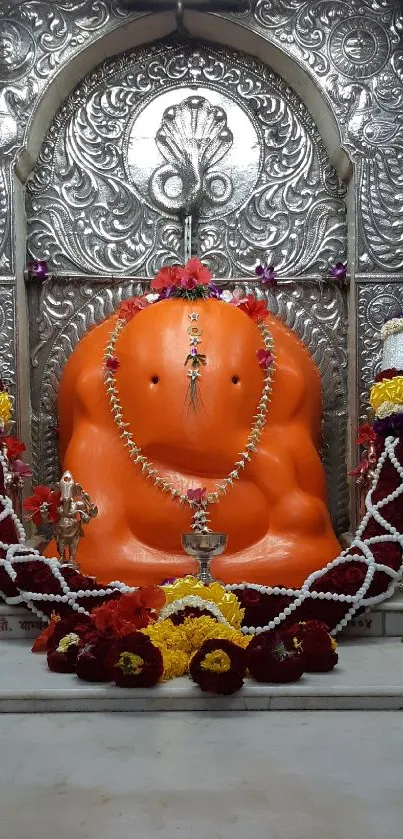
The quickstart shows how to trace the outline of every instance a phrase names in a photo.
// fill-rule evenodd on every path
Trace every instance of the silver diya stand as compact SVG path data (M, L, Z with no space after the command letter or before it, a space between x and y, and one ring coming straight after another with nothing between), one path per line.
M210 563L213 558L223 553L227 545L228 539L227 534L210 532L205 533L193 532L184 534L183 533L181 538L183 548L188 555L196 558L199 566L197 577L203 584L208 585L216 581L210 571Z

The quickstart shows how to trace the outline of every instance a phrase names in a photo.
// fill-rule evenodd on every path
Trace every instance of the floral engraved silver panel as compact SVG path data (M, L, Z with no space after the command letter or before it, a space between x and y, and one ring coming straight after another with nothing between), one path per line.
M382 355L382 343L380 337L380 331L385 319L397 310L403 309L403 276L396 277L395 282L387 282L387 277L379 277L377 282L358 284L358 331L359 337L358 348L360 393L359 394L361 417L365 418L368 408L368 397L369 389L380 366Z
M9 166L5 165L0 168L0 275L11 275L14 262L14 257L12 248L11 229L11 217L12 187Z
M330 103L340 129L343 146L357 166L356 216L359 227L357 238L358 270L369 272L402 270L403 217L400 197L403 192L403 4L398 0L306 0L252 0L250 25L277 44L313 74L318 85Z
M109 61L91 75L71 95L52 124L28 190L27 208L30 257L47 259L54 273L152 275L165 262L180 262L183 257L182 216L192 214L198 254L220 277L243 276L253 272L256 261L269 256L283 276L326 271L329 264L344 257L346 239L344 190L330 164L317 129L298 97L278 76L258 62L233 52L186 43L166 42Z
M30 297L30 312L31 322L37 321L38 335L31 335L31 355L34 366L32 372L32 403L33 417L32 434L34 479L38 483L53 483L59 476L56 433L58 388L63 366L80 339L92 326L113 313L121 300L141 291L142 285L133 281L93 281L84 278L73 280L49 280L39 293L38 286L32 286L34 293ZM302 284L286 283L267 295L269 308L283 319L303 340L318 366L322 376L324 408L324 430L323 459L328 478L329 504L336 529L340 533L346 528L348 503L345 460L347 405L346 377L347 371L346 333L347 327L345 300L340 291L330 284L321 289L317 284L307 281ZM247 293L262 294L253 282L241 281L239 286Z
M15 294L13 285L11 284L0 284L0 376L13 396L17 398L16 367L16 329L15 306Z
M17 3L5 3L0 10L0 149L8 153L15 153L22 146L31 115L41 94L54 75L91 41L117 26L129 14L117 0L96 0L74 0L70 2L53 2L37 0L22 0Z

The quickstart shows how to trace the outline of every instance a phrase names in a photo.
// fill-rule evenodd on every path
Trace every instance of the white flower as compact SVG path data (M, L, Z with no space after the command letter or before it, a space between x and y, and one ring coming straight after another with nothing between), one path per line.
M158 301L159 295L158 293L148 293L145 297L146 299L150 304L156 302L157 299Z
M388 337L403 332L403 318L392 318L383 325L380 331L381 338L384 342Z
M379 419L383 419L392 415L396 413L403 413L403 405L396 404L390 401L386 401L381 404L376 412L376 417Z
M233 301L233 293L229 290L224 290L221 295L221 299L225 302L230 303Z

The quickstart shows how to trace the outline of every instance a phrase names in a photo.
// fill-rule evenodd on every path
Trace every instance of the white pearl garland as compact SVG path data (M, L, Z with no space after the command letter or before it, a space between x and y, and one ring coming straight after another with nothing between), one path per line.
M373 484L366 497L366 511L351 546L323 568L312 573L298 590L276 586L272 588L256 584L232 584L225 587L227 591L250 589L269 595L293 597L293 601L264 627L242 627L243 634L255 634L276 628L308 598L348 603L350 607L344 617L332 631L333 636L344 628L359 608L372 606L391 596L402 578L402 567L397 571L376 561L370 546L389 542L399 544L403 551L403 535L381 515L380 510L403 494L403 468L394 453L399 440L390 436L386 438L384 450L377 463ZM7 603L13 605L23 602L43 620L50 619L40 608L39 604L47 602L68 604L72 610L82 614L90 614L80 603L81 598L91 598L104 597L118 591L124 594L137 590L116 580L101 589L71 591L63 574L63 567L57 560L42 557L37 550L25 545L26 538L24 529L12 508L11 500L5 496L0 496L0 522L11 517L17 533L18 543L11 545L0 541L0 547L7 555L0 563L13 583L17 578L17 565L38 560L48 567L59 584L63 594L52 594L23 591L11 598L0 594ZM355 595L311 591L312 585L327 572L341 565L358 561L367 566L365 580ZM375 504L372 500L383 466L388 458L401 478L399 487ZM390 577L390 583L386 591L373 597L366 596L376 571L381 571ZM371 517L386 531L381 534L362 540L361 537ZM358 555L351 553L354 548L360 551ZM208 602L211 611L215 604ZM0 453L0 463L4 459Z

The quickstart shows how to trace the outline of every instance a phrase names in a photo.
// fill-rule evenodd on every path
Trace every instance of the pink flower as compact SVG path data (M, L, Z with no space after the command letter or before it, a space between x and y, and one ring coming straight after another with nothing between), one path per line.
M194 489L189 489L187 492L187 498L193 503L199 505L203 505L206 501L206 488L199 487Z
M29 465L19 459L17 459L11 464L12 472L21 479L31 477L33 473Z
M274 361L274 357L272 353L268 350L264 349L259 349L256 353L259 365L260 366L265 369L267 369L272 365Z
M116 372L120 365L120 364L119 360L115 357L114 356L110 356L106 361L106 365L105 365L108 370L112 372Z
M247 296L239 289L235 289L232 293L232 302L237 306L243 303L247 302Z

